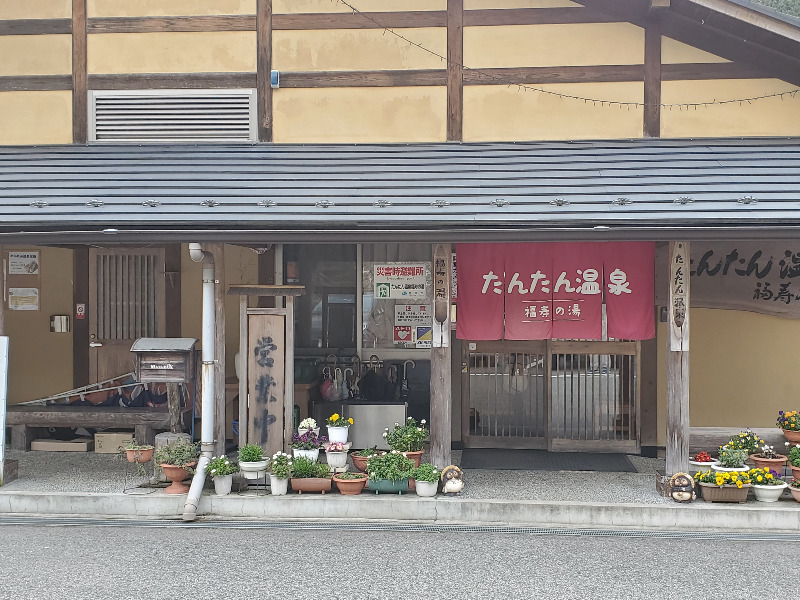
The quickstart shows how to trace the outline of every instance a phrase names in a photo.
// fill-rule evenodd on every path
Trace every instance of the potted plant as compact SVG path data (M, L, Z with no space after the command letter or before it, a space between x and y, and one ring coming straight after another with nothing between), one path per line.
M408 417L402 425L395 423L394 429L390 431L387 427L383 434L390 449L402 452L409 458L413 460L415 468L420 465L424 444L427 441L429 432L424 427L426 422L423 418L418 425L414 417Z
M746 450L748 456L752 454L757 453L765 442L748 428L736 435L732 436L728 443L724 445L725 447L738 450Z
M798 502L800 502L800 479L794 478L789 485L789 490L794 499Z
M344 473L334 474L333 479L342 495L359 495L363 490L367 481L367 476L365 473L351 472L342 472Z
M705 451L701 451L695 456L689 458L689 463L695 472L713 469L711 468L717 463L710 454Z
M317 436L313 430L308 430L301 434L293 434L290 445L293 450L293 454L295 458L305 457L312 461L317 462L319 455L319 450L328 440L326 436Z
M800 414L796 411L779 411L776 425L783 430L784 435L788 441L796 443L800 442Z
M761 453L751 454L750 458L758 469L771 469L780 475L787 460L787 456L776 453L773 447L765 444L761 448Z
M138 445L135 438L121 448L126 454L128 462L135 463L148 463L152 458L154 449L154 445Z
M240 448L238 453L239 467L243 475L247 479L259 479L265 475L268 461L263 456L263 448L257 444L246 444Z
M332 483L328 466L309 459L305 457L296 457L292 463L291 474L291 487L300 494L303 492L320 491L324 495L325 491L330 491Z
M794 478L800 479L800 444L792 444L789 450L788 455L788 461ZM786 444L788 446L791 444L787 441Z
M354 424L353 418L346 419L337 413L335 413L326 419L328 437L331 442L336 442L347 443L349 426Z
M212 457L206 467L206 473L212 478L215 488L216 494L222 496L229 494L231 490L233 474L239 472L239 467L225 456Z
M727 472L709 470L697 474L695 481L702 489L702 497L707 502L745 502L750 486L750 480L748 472L731 471Z
M345 443L339 442L330 442L325 446L326 458L328 466L332 469L337 469L344 468L347 463L347 447Z
M315 419L311 418L306 418L299 422L298 429L298 434L301 435L309 430L313 431L315 435L319 435L319 428Z
M277 452L269 459L268 468L270 475L270 487L272 495L285 495L288 490L289 480L291 476L293 463L292 459L288 454L281 452Z
M418 467L414 468L412 472L412 476L416 483L416 495L423 497L433 497L437 494L440 472L432 463L423 463Z
M412 459L408 458L402 453L397 450L393 450L380 456L369 458L367 462L367 471L369 476L370 490L374 490L376 494L380 492L386 492L402 494L403 491L408 491L408 482L414 468L414 463Z
M199 453L198 444L185 440L180 440L165 445L154 451L154 459L161 466L165 476L173 482L165 491L169 494L182 494L189 492L189 487L182 483L187 476L194 472L193 468L196 464Z
M355 468L362 472L366 472L367 468L367 459L380 455L384 453L378 450L376 445L371 448L366 448L351 454L352 461Z
M745 472L750 469L745 464L748 457L748 450L741 448L732 448L726 445L719 448L719 458L718 463L713 466L712 470L720 472Z
M764 502L776 502L780 497L787 485L778 475L778 473L771 469L758 467L750 470L748 474L755 493L756 500Z

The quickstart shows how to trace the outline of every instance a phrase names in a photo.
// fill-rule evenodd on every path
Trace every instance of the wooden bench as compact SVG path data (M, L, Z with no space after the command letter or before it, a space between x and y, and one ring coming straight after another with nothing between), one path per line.
M166 406L154 408L91 407L50 406L31 405L12 405L7 407L6 421L11 430L11 442L13 450L30 451L30 441L42 435L36 428L62 427L109 428L133 429L138 444L153 444L156 431L170 430L170 416ZM191 407L181 407L181 422L185 421L184 415L192 410Z

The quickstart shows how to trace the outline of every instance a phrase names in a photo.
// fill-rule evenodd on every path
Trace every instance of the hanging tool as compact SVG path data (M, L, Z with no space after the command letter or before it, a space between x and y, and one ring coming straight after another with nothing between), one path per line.
M416 367L415 361L409 359L403 362L403 377L400 388L400 400L407 400L409 393L408 368L410 363L412 369Z

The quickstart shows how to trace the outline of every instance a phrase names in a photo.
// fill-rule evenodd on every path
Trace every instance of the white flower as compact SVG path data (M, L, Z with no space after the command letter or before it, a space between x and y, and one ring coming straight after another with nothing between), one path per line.
M417 429L418 431L422 431L424 430L420 427L418 427Z
M387 432L383 432L382 436L385 437L387 437Z
M426 420L424 419L422 419L421 421L421 425L422 423L423 425L426 424Z
M396 427L400 426L399 425L399 423L395 422L394 425Z
M213 476L216 472L216 469L212 469L210 472Z

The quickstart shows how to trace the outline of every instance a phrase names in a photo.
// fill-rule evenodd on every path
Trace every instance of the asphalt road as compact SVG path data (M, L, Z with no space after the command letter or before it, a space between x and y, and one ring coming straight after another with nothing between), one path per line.
M793 570L800 542L567 536L506 533L429 532L168 527L164 528L105 526L37 526L0 524L0 599L130 599L190 598L195 599L249 598L333 599L458 598L629 599L694 597L702 586L710 599L777 598L783 595L769 590ZM769 570L754 567L765 557Z

